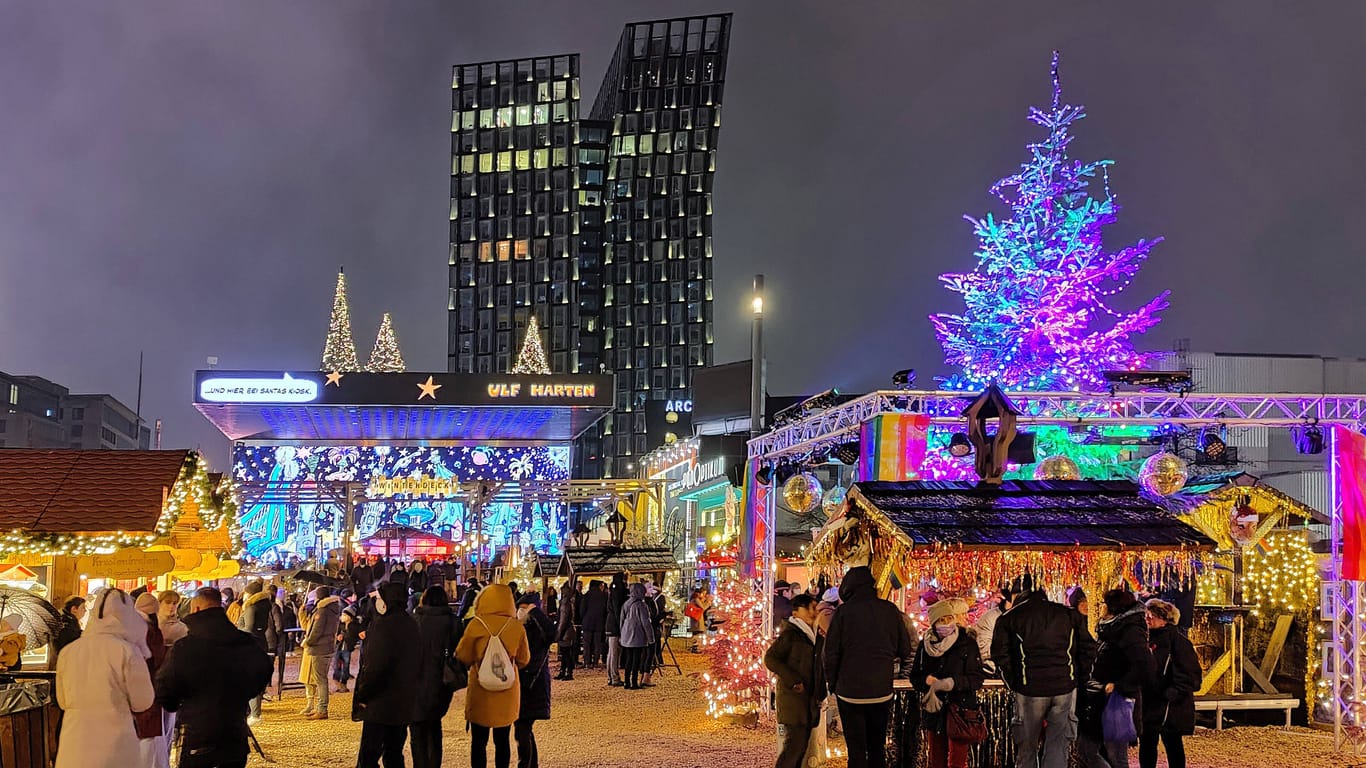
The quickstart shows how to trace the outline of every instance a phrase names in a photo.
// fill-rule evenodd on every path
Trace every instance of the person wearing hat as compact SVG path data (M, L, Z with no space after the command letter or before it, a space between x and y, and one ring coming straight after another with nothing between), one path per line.
M982 686L985 676L975 631L965 627L969 604L959 598L943 598L931 605L928 612L930 626L921 639L910 672L911 683L920 694L924 713L923 725L929 737L929 768L967 768L970 744L948 738L947 711L950 707L976 709L980 708L977 692Z
M517 616L525 628L530 656L530 660L519 676L521 695L518 717L514 724L514 739L517 746L518 768L539 768L538 751L533 730L536 720L550 720L551 700L550 650L555 637L555 626L543 610L540 596L534 592L526 592L516 600Z
M1145 605L1149 647L1153 654L1156 673L1144 688L1143 726L1139 743L1139 768L1156 768L1159 740L1165 749L1168 766L1172 768L1185 768L1186 762L1183 737L1194 733L1195 719L1194 695L1201 683L1201 670L1193 644L1179 628L1181 613L1174 604L1158 599L1149 599Z
M1106 763L1113 768L1129 768L1128 740L1108 740L1103 721L1103 714L1110 698L1116 695L1133 701L1134 727L1141 735L1145 701L1142 691L1152 684L1154 673L1153 655L1149 647L1145 607L1127 587L1107 590L1102 597L1106 614L1097 627L1097 649L1087 689L1086 703L1080 723L1082 734L1087 740L1101 745Z
M791 584L785 580L779 580L774 583L773 612L773 619L774 629L779 631L784 628L792 614L791 592Z
M824 641L815 630L816 600L811 595L801 594L792 599L793 614L782 631L764 655L764 664L777 677L776 692L777 716L782 744L775 768L801 768L804 764L812 731L820 722L820 707L825 695L825 684L819 661Z

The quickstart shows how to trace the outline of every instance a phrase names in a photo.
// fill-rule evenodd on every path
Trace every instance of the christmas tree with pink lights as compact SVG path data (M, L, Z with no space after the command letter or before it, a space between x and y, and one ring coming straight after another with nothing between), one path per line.
M940 281L964 298L964 313L930 316L948 363L962 369L943 383L949 388L977 390L994 381L1005 389L1050 391L1105 389L1104 371L1140 368L1149 356L1134 350L1131 337L1152 327L1167 304L1165 292L1133 311L1116 310L1111 303L1129 284L1160 238L1142 240L1115 251L1104 248L1102 229L1116 220L1120 207L1109 190L1108 161L1080 162L1068 157L1071 125L1085 117L1084 107L1062 103L1057 54L1052 59L1053 98L1050 109L1031 108L1028 119L1048 131L1044 140L1028 145L1031 157L1017 172L998 181L990 191L1010 208L1009 218L969 218L978 237L977 266L972 272L941 274ZM1099 199L1090 194L1098 183L1104 191Z

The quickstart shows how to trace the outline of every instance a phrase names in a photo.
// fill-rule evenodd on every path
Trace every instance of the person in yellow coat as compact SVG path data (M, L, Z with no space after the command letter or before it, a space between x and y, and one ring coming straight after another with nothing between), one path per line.
M497 635L517 669L523 668L530 662L530 651L524 626L517 620L513 595L508 585L494 584L480 592L474 606L474 617L467 625L456 650L456 657L470 668L464 715L471 728L471 768L484 768L487 764L487 744L491 733L494 741L496 768L509 768L511 757L510 729L518 717L520 706L520 686L516 682L506 690L494 691L484 689L479 683L479 667L493 635Z

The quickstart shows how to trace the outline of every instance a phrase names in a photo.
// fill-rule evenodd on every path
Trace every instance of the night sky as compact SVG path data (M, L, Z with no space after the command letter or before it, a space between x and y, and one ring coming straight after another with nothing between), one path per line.
M714 198L716 362L748 357L747 287L755 271L767 276L770 391L776 394L876 388L896 369L916 366L925 385L941 357L926 315L962 308L935 276L972 267L975 240L962 214L1002 213L987 188L1025 159L1024 144L1041 134L1024 119L1029 105L1047 103L1049 51L1060 48L1065 97L1091 114L1078 126L1073 157L1115 159L1111 185L1124 208L1106 243L1163 235L1124 309L1170 286L1172 307L1139 346L1161 349L1186 336L1195 350L1366 356L1366 315L1360 308L1366 138L1366 4L1356 0L1103 3L1076 2L521 2L140 2L0 2L0 371L40 374L79 391L109 392L133 404L139 351L147 353L143 416L165 419L164 447L204 447L221 463L227 444L192 408L192 372L214 354L223 368L313 368L320 359L337 265L347 266L357 346L367 355L383 311L391 311L410 370L445 370L451 65L492 59L580 52L586 110L627 21L730 10L734 15Z

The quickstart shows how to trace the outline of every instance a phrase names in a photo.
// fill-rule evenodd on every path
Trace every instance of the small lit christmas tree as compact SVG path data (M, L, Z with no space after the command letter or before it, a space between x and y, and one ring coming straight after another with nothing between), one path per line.
M535 314L530 314L528 321L525 338L518 357L510 372L512 374L532 374L547 375L552 373L543 348L540 337L539 325Z
M407 369L401 353L389 313L384 313L375 344L366 367L367 372L402 372Z
M965 300L964 314L940 314L930 317L948 362L963 369L944 383L951 389L978 389L993 381L1006 388L1042 391L1106 388L1103 371L1140 368L1148 357L1135 351L1129 337L1147 330L1160 321L1156 314L1167 307L1165 292L1129 314L1111 308L1109 301L1129 284L1159 238L1141 241L1115 251L1105 251L1101 229L1117 220L1119 206L1110 192L1107 171L1110 159L1085 163L1068 158L1071 125L1086 116L1082 107L1062 103L1058 72L1058 55L1054 51L1052 68L1053 100L1049 110L1031 108L1029 119L1049 131L1043 141L1028 145L1031 157L1017 172L998 181L990 191L1012 209L1009 219L971 219L979 242L974 272L941 274L941 281ZM1103 198L1098 200L1089 194L1098 174L1103 178Z
M723 620L717 637L706 647L711 663L711 671L703 676L703 689L709 715L716 717L756 712L772 676L763 665L763 657L771 640L772 633L766 630L763 620L763 595L743 580L730 580L719 584L715 598L715 611Z
M333 306L321 364L321 370L347 372L360 370L355 344L352 336L344 270L339 268Z

